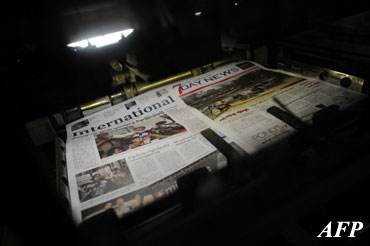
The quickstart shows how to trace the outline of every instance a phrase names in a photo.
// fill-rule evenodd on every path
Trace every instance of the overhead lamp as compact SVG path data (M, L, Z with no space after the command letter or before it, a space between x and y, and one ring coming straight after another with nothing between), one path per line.
M85 48L89 46L89 43L97 48L98 48L117 43L121 40L122 36L126 37L130 35L134 30L135 29L126 29L121 31L120 31L103 35L94 37L88 39L75 42L71 43L67 45L68 47L77 48L75 47Z

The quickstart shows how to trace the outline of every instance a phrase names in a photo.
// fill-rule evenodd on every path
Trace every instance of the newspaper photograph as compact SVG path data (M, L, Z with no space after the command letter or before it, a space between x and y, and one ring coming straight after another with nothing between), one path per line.
M67 125L67 136L66 153L72 213L76 223L82 222L84 218L90 217L102 210L109 208L115 209L123 204L135 204L128 201L141 199L143 205L160 197L158 194L168 194L160 190L159 182L165 183L167 188L176 186L176 181L172 177L178 177L190 171L189 167L206 165L214 169L213 165L219 168L226 166L226 159L220 157L221 153L206 139L199 133L203 130L212 127L213 121L210 125L207 118L199 118L198 112L187 106L179 97L175 96L162 88L156 91L150 92L108 108ZM222 127L217 127L216 131L230 143L235 145L234 141L229 136L233 135L223 131ZM139 206L132 205L128 210L132 211ZM216 151L218 155L211 155ZM214 163L209 165L211 159ZM252 147L246 149L255 150ZM200 164L199 160L204 160Z
M106 164L81 173L77 174L76 177L78 188L80 202L83 202L126 186L133 185L134 181L125 159Z
M138 148L145 145L155 143L159 141L167 138L176 134L182 133L187 131L184 126L176 122L170 117L166 114L163 114L132 126L133 131L127 131L127 129L120 129L102 133L95 136L96 147L97 147L99 154L102 159L107 157L133 149Z
M252 99L287 85L304 80L301 78L265 70L251 63L246 62L222 72L220 74L234 74L225 78L221 79L221 75L217 74L198 81L183 85L177 84L172 87L179 87L179 95L184 101L188 105L197 109L208 117L213 120L234 110L242 107L249 103ZM220 78L220 81L212 81L211 83L209 78ZM208 84L201 85L206 82ZM193 86L195 89L191 90ZM199 83L200 87L197 86Z

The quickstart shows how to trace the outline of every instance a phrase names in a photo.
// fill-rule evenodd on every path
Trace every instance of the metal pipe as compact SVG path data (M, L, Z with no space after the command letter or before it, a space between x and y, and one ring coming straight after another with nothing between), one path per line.
M99 107L106 104L110 104L110 98L108 96L104 96L106 97L99 98L89 102L81 105L80 107L81 111L84 111L98 107Z
M153 83L137 83L136 86L136 92L139 94L141 94L152 89L168 84L179 80L187 78L192 77L192 73L191 71L187 71L167 78Z

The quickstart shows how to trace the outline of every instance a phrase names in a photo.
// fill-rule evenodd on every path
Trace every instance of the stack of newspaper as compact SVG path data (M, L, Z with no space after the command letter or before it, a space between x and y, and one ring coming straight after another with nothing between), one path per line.
M365 98L362 94L321 81L280 71L267 69L252 62L245 61L224 66L205 74L158 88L69 124L67 126L66 158L69 188L69 197L75 222L79 223L111 208L121 217L176 191L178 178L200 167L206 167L211 173L227 166L227 159L199 133L208 128L212 129L229 143L251 154L293 133L295 129L267 112L266 109L277 105L276 98L304 122L310 123L314 113L325 107L335 104L343 109Z

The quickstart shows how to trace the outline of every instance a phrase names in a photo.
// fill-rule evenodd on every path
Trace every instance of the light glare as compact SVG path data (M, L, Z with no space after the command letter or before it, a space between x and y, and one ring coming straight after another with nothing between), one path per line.
M97 46L95 47L98 48L112 44L117 43L121 40L122 36L126 37L131 34L134 30L135 29L128 29L124 30L99 36L87 39L88 40L83 40L71 43L66 46L71 47L77 47L86 48L90 42L91 45Z
M126 37L131 34L134 30L135 29L127 29L120 32Z
M81 40L83 41L74 42L67 45L69 47L80 47L84 48L88 46L88 41L86 40Z

